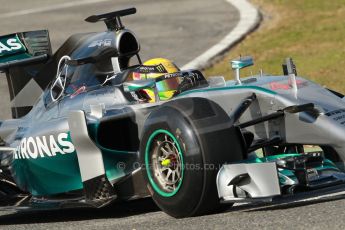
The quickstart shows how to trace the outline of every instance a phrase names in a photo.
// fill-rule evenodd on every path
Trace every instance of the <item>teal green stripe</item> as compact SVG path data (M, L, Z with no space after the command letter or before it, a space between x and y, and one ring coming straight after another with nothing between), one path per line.
M26 53L22 53L18 52L17 54L8 54L1 56L0 57L0 63L2 63L16 60L20 60L32 57L32 56Z
M273 91L262 87L256 86L245 86L241 85L239 86L233 86L217 88L211 88L199 89L187 91L180 94L177 96L183 96L192 93L202 92L217 91L229 90L244 89L252 89L260 91L271 94L276 95L277 93Z

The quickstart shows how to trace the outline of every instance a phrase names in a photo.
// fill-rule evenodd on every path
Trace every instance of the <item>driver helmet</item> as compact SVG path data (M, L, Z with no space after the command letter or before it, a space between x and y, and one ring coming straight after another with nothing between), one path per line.
M137 71L133 72L133 80L143 80L152 78L156 78L168 73L175 73L181 70L171 61L167 59L163 58L153 58L143 63L143 65L139 67ZM179 85L181 80L177 78L172 78L157 82L156 86L160 100L167 100L173 97L174 94ZM146 89L144 90L149 98L149 102L155 102L155 97L153 89Z

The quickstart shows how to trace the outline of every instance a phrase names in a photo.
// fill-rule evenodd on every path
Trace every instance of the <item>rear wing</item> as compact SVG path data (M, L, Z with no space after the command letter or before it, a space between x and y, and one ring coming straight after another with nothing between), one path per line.
M18 118L27 114L31 109L37 99L43 91L43 89L47 84L50 79L37 79L37 75L44 66L47 61L52 54L51 43L50 44L49 32L46 30L23 32L0 36L0 72L5 72L11 101L10 105L12 112L12 118ZM2 107L7 107L6 105L2 105Z
M49 36L49 32L46 30L40 30L38 31L34 31L17 33L3 36L0 37L0 71L5 72L10 68L14 66L28 65L30 64L42 62L48 59L48 58L52 53L50 41Z

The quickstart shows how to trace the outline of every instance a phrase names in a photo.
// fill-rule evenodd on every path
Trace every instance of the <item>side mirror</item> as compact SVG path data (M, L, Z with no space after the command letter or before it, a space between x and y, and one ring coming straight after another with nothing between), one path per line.
M282 64L283 70L283 74L287 76L292 75L290 74L295 74L293 75L297 76L297 73L296 66L293 61L292 58L286 58L285 63Z
M148 89L153 89L154 91L155 97L155 101L157 102L160 100L156 86L156 81L153 79L147 79L145 80L137 80L123 83L125 93L126 92L134 92L139 90Z
M237 83L237 84L241 84L240 77L240 69L250 66L252 66L254 64L253 59L252 57L248 56L244 57L240 57L236 59L231 61L231 65L232 69L235 71L235 79Z
M238 69L240 69L251 66L254 64L253 59L252 57L248 56L244 57L241 57L231 61L232 67L233 70Z

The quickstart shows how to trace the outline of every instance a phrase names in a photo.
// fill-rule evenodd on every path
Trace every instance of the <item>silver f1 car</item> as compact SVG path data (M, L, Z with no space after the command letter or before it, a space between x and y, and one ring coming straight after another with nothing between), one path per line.
M260 199L270 199L281 196L292 196L296 193L337 185L345 182L344 166L345 156L345 103L343 95L298 76L291 58L283 66L283 76L258 75L240 79L240 69L253 64L251 57L242 57L232 61L232 67L235 72L235 80L225 81L223 77L211 77L206 80L199 70L180 71L172 74L163 72L161 77L135 81L130 79L131 73L142 67L139 52L140 47L135 35L121 24L121 17L136 13L135 8L91 16L85 20L90 23L104 21L108 29L104 32L72 35L52 56L48 31L23 32L0 37L0 69L6 73L12 104L13 119L0 122L1 147L0 206L14 208L23 207L40 208L101 207L120 200L131 200L150 196L163 211L175 217L184 217L204 214L218 210L220 203L248 202ZM182 81L173 98L167 101L160 100L156 83L179 77ZM138 92L146 89L154 90L156 99L155 103L141 103ZM133 60L137 60L138 65L132 65Z

